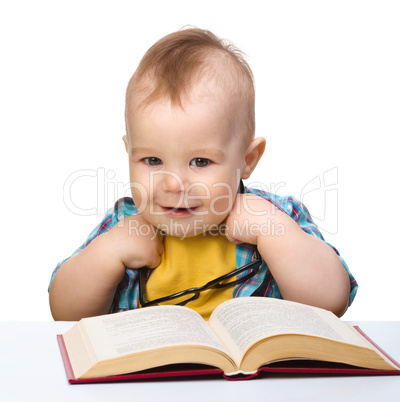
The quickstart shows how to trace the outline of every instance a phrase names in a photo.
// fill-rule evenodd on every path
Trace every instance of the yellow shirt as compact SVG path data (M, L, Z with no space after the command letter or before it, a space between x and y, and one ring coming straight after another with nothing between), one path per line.
M147 297L149 301L176 293L180 291L195 287L199 287L216 278L232 271L236 268L235 255L235 244L228 241L224 235L215 236L208 234L202 234L194 237L189 237L182 240L178 237L166 236L164 240L164 249L159 266L153 270L145 287ZM224 301L232 298L234 286L223 289L211 289L201 292L199 298L185 305L195 310L207 320L214 309ZM181 300L185 300L191 296L187 296L181 299L174 299L168 303L175 304Z

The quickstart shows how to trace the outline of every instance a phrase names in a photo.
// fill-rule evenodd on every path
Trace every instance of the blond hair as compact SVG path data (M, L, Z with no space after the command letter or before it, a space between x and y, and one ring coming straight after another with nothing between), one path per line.
M125 114L127 122L132 107L145 107L154 102L163 99L169 99L172 105L183 108L182 97L187 97L196 84L203 82L207 83L213 80L225 89L229 91L227 100L238 108L235 117L246 139L246 143L254 137L255 127L255 95L252 71L244 58L243 53L232 44L220 39L210 31L196 28L189 28L172 33L160 39L145 53L137 69L129 82L126 94L126 110Z

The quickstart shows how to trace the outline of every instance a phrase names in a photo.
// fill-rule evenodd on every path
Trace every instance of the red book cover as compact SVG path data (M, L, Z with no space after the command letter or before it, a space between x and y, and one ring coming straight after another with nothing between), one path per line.
M245 380L260 377L264 377L269 374L309 374L340 375L400 375L400 364L398 363L377 345L357 326L353 327L372 344L394 364L399 370L378 370L361 368L338 363L334 363L311 360L289 360L276 362L260 367L257 372L249 375L239 375L231 376L225 375L221 369L211 366L199 364L177 364L165 366L133 373L112 376L80 379L76 378L73 371L62 335L57 335L58 342L68 381L71 384L110 382L140 380L144 380L192 377L201 378L206 378L210 376L217 376L231 380Z

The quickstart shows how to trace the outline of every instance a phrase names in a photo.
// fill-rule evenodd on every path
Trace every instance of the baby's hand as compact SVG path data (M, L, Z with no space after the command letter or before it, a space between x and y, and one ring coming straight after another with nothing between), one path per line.
M275 207L270 203L264 199L254 194L248 193L244 194L238 194L231 211L225 220L226 230L225 234L229 241L236 243L248 243L257 245L257 240L260 236L270 234L270 228L274 221L273 215L276 211Z
M121 221L111 229L109 233L113 241L113 245L119 258L125 267L134 268L140 268L145 266L150 268L154 268L159 265L161 257L160 256L163 250L162 235L159 230L147 222L139 215L128 217Z

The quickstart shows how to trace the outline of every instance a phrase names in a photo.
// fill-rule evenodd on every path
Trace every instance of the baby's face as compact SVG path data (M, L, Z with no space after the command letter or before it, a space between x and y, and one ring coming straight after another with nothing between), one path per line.
M184 109L171 106L170 101L161 101L135 111L128 122L128 136L127 147L129 158L132 197L140 213L148 222L170 235L182 237L197 235L211 229L216 230L216 226L224 220L232 208L245 164L245 151L239 134L234 132L233 119L230 112L209 98L195 103L184 102Z

